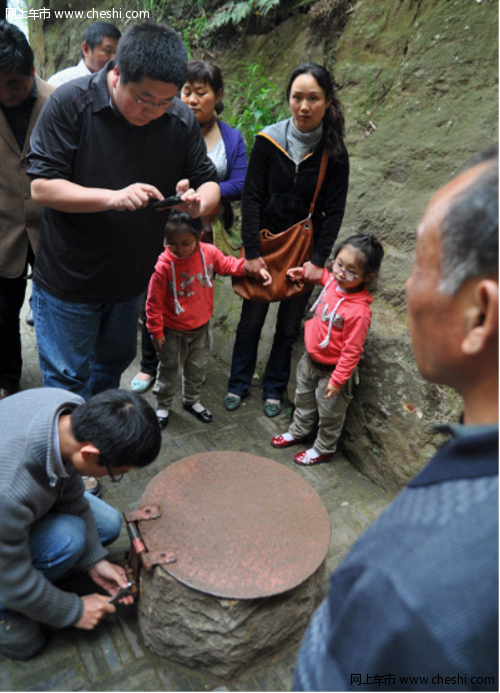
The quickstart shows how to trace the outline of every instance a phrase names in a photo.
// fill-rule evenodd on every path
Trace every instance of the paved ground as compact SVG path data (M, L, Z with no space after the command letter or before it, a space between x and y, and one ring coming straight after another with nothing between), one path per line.
M332 539L327 561L327 574L333 570L356 539L389 502L390 497L362 476L339 453L331 463L308 468L296 467L289 450L277 451L269 445L270 437L286 430L288 422L285 413L272 420L263 416L260 386L256 384L238 412L229 413L223 408L222 400L226 390L228 366L211 358L202 402L215 414L213 424L203 424L182 410L179 398L175 404L168 429L162 434L164 443L159 459L147 469L130 472L118 486L105 481L103 498L121 511L136 507L143 490L153 476L170 463L201 451L232 450L250 453L273 459L300 473L319 493L330 515L332 526ZM154 655L145 647L137 626L134 608L119 606L117 612L91 632L69 629L52 631L49 645L38 657L28 662L16 662L0 657L0 691L284 691L290 689L296 652L296 646L270 659L260 662L235 680L223 681L205 673L185 668ZM33 329L22 320L24 366L22 384L23 389L41 386ZM120 562L129 543L125 528L117 543L112 547L111 559ZM122 386L127 388L137 369L136 361L124 376ZM152 393L147 393L146 398L153 404Z

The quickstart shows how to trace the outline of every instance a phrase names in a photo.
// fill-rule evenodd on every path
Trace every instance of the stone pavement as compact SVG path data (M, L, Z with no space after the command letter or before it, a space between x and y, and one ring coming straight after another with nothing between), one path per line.
M222 405L229 369L222 361L210 358L202 402L214 413L214 421L207 426L182 410L180 396L176 399L168 428L163 433L163 447L158 459L145 470L132 470L119 485L104 481L102 498L122 512L136 507L144 489L152 477L172 462L201 451L222 450L240 451L273 459L304 476L320 495L331 517L332 535L323 590L327 591L327 577L345 555L352 544L390 501L390 497L358 473L341 454L337 454L331 463L305 468L295 465L291 451L274 449L268 444L271 437L287 429L288 421L286 413L272 420L263 415L260 389L257 381L238 411L229 414ZM93 631L51 629L49 644L39 656L27 662L17 662L0 657L0 691L285 691L291 688L297 645L275 656L260 662L234 680L223 681L201 671L191 670L168 661L150 652L143 643L136 621L135 608L118 605L117 612L109 617ZM22 319L24 367L22 389L41 386L33 328L24 323L25 305ZM120 563L130 542L124 527L120 539L111 547L110 559ZM139 367L136 359L122 379L122 386L126 389ZM149 392L145 396L153 405L153 395Z

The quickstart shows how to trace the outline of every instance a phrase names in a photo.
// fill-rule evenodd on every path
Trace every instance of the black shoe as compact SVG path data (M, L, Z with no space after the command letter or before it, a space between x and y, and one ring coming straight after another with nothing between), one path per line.
M19 613L10 611L5 611L0 617L0 654L9 658L25 660L32 658L40 652L45 645L46 639L41 630L39 623Z
M207 409L203 409L201 412L197 412L192 405L187 404L183 403L183 409L197 417L201 422L205 423L209 423L213 420L213 416Z
M158 416L157 418L160 430L162 430L166 429L167 425L168 425L169 417L162 417Z

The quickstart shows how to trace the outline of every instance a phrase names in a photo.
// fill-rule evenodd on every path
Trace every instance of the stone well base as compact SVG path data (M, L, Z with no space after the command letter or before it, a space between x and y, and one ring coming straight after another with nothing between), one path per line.
M142 571L141 576L139 608L139 625L147 646L158 655L189 667L201 669L226 679L233 677L255 663L259 658L270 655L300 640L314 610L324 569L324 562L312 575L297 587L279 595L264 598L243 600L217 598L186 586L157 566L151 574Z

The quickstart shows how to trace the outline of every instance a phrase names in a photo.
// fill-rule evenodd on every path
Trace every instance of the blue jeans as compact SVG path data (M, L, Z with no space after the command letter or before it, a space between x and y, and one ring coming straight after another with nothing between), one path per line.
M30 527L30 536L29 541L33 564L50 582L55 582L65 576L78 561L84 549L86 540L86 525L83 519L72 515L53 513L49 513ZM115 509L89 493L85 493L95 520L100 540L104 547L118 539L121 528L121 515ZM0 605L0 613L7 610Z
M44 387L57 387L79 394L85 399L105 390L119 387L121 375L135 358L137 347L137 326L140 309L144 298L144 294L123 303L75 303L58 299L34 284L32 302L40 367Z
M281 302L278 311L275 335L263 378L263 399L281 399L286 389L290 375L291 353L292 347L299 333L304 312L312 290L311 292ZM228 384L228 391L241 397L246 395L252 381L256 365L259 340L269 307L268 303L255 302L244 299L240 321L237 328L233 352L230 378Z

